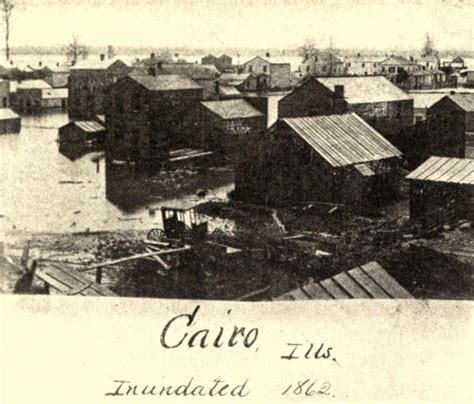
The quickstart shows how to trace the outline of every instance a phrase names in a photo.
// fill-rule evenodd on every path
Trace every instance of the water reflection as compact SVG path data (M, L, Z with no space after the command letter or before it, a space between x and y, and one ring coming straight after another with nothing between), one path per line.
M135 176L133 172L120 167L107 167L103 153L73 149L58 151L57 136L59 127L68 122L67 114L54 114L46 116L23 117L21 134L0 135L0 212L6 224L5 230L17 229L35 232L68 232L128 229L145 229L161 225L159 215L153 215L149 213L163 204L174 206L191 201L201 201L195 195L199 189L209 189L208 198L216 196L223 197L233 188L233 176L230 170L167 173L153 179Z

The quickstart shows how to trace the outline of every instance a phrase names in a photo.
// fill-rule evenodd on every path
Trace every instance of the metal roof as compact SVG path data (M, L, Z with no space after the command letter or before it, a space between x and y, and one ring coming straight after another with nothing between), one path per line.
M320 83L329 89L334 92L336 85L344 86L344 98L347 102L352 104L382 102L410 100L410 96L383 76L363 76L361 77L342 77L316 78Z
M105 131L104 127L98 123L94 121L74 121L73 124L86 132L98 132Z
M310 117L286 118L281 120L288 125L331 165L335 167L352 165L358 163L380 160L395 157L400 157L402 153L355 113L347 114Z
M0 120L13 119L19 118L19 114L18 116L15 112L8 108L0 108Z
M366 264L338 274L323 281L310 283L276 298L272 300L303 300L326 299L348 299L352 298L361 299L411 299L414 297L382 268L377 262L373 261Z
M201 89L203 88L189 78L185 76L179 75L167 75L169 74L153 76L145 74L141 74L134 72L127 77L129 77L147 89L151 91L163 91L186 90L190 90Z
M440 157L432 156L407 176L406 179L410 180L438 182L460 184L474 185L474 159L467 159L444 157Z
M212 112L216 114L221 118L225 120L236 119L249 118L262 117L265 115L259 111L246 101L242 99L234 99L230 100L225 100L215 101L201 102L202 105Z

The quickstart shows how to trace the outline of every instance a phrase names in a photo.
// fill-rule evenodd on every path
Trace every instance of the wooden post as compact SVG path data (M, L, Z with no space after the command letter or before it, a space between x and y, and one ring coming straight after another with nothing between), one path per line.
M101 284L102 279L103 269L101 268L97 268L96 273L96 283Z

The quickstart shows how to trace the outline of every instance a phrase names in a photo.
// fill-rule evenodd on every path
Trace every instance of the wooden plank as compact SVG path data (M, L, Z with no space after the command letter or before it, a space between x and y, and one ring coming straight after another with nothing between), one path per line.
M103 267L115 265L121 263L135 260L147 257L151 257L157 255L170 254L174 253L181 252L191 249L191 246L184 246L186 247L158 251L139 254L123 258L102 263L98 264L91 265L85 268L79 269L82 271L87 271Z
M349 295L345 292L330 278L320 282L320 285L331 295L336 299L348 299Z
M376 299L387 299L391 297L376 283L369 277L367 275L361 268L357 267L347 272L367 291L370 296Z
M293 297L294 300L309 300L309 296L300 289L295 289L288 293Z
M326 292L326 291L322 289L320 285L316 283L310 283L308 284L303 286L303 288L302 288L308 295L312 299L333 299L333 297Z
M333 276L333 280L349 294L353 298L370 298L370 295L361 287L356 283L354 279L349 276L347 272L343 272Z
M56 266L46 266L37 270L36 275L42 280L47 283L60 292L65 294L76 293L86 296L115 296L115 294L108 288L102 285L100 285L86 278L76 270L69 268L67 270Z
M413 298L413 296L407 291L393 278L376 262L371 262L362 266L361 265L361 269L369 276L388 294L393 298L398 299L402 299Z

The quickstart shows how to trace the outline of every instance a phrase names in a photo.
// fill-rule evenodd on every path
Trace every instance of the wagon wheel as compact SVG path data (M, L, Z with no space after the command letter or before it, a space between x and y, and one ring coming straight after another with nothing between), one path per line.
M153 228L148 232L147 237L148 240L156 241L160 241L163 240L164 234L163 230L158 228Z

